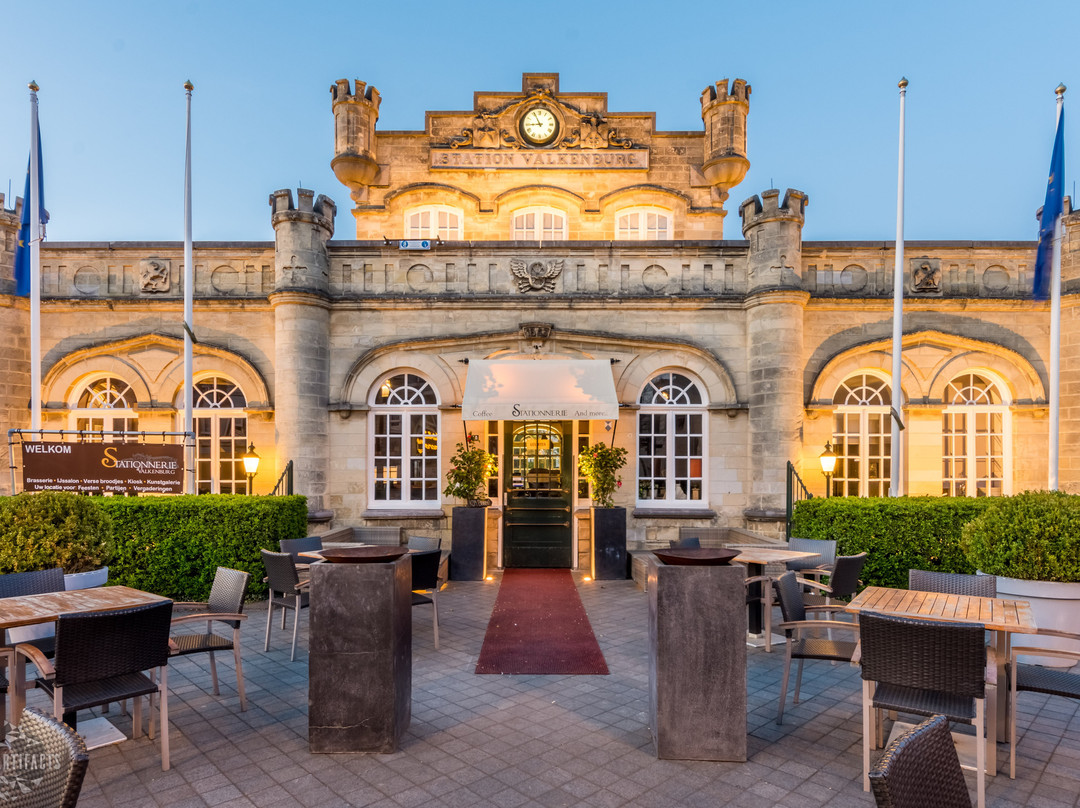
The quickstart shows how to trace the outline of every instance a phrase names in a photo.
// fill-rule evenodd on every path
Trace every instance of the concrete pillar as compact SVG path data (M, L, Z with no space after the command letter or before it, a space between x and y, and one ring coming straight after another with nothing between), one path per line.
M313 202L313 191L298 189L298 204L294 207L291 190L278 190L270 198L275 238L275 290L269 297L275 316L275 396L276 451L280 474L288 461L293 461L295 491L308 497L309 510L323 510L329 459L328 422L329 381L329 266L326 243L332 237L336 207L333 201L321 195Z
M807 197L801 192L789 189L780 205L778 190L769 190L744 202L740 207L745 237L749 240L748 262L747 325L749 376L750 464L747 519L782 520L785 512L786 462L796 462L801 455L804 408L803 379L803 318L809 294L801 289L801 231Z
M4 194L0 193L0 378L4 382L0 386L0 434L6 435L8 428L29 428L30 372L29 339L29 311L28 298L15 297L14 258L22 199L17 199L14 211L5 208ZM13 494L10 473L0 474L0 496Z

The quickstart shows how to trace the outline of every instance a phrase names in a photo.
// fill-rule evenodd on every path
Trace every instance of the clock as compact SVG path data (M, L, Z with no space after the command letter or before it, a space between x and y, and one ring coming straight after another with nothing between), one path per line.
M523 137L530 143L536 145L545 145L553 141L558 131L558 120L551 111L543 107L534 107L525 114L521 120L520 127Z

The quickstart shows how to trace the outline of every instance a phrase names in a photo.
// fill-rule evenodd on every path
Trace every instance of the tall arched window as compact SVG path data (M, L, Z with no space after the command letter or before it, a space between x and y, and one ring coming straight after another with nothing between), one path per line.
M242 459L248 448L246 397L238 385L223 377L208 377L194 383L193 395L193 424L196 440L196 493L249 494Z
M1005 422L1007 411L998 388L992 381L976 373L965 373L952 380L945 390L942 429L942 489L945 496L997 496L1004 494L1005 472Z
M671 229L671 218L670 211L657 207L636 207L623 210L617 214L616 227L616 239L621 240L668 240L672 238Z
M103 377L91 382L83 389L71 414L73 428L81 431L104 432L136 431L137 427L136 396L130 385L117 377ZM108 441L122 440L122 436L97 436Z
M404 505L423 503L437 504L439 500L439 426L438 401L434 390L428 382L418 375L405 372L389 376L376 389L372 402L371 507L400 507Z
M707 443L705 401L697 385L687 376L677 372L665 372L656 376L646 385L639 398L637 466L637 499L640 504L667 507L701 507L707 488L705 453Z
M445 205L428 205L410 209L405 214L405 238L410 239L433 239L437 237L447 240L461 240L463 236L462 222L463 216L460 209Z
M534 240L538 241L563 240L567 239L566 215L563 211L548 207L531 207L520 209L514 212L512 218L512 240Z
M838 457L830 494L837 496L887 496L891 472L891 428L890 417L891 388L887 382L873 374L861 373L852 376L841 383L834 396L833 448Z

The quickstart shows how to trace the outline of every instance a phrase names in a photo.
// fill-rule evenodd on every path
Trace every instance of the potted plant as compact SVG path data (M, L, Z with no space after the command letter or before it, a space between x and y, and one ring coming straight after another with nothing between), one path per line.
M455 453L450 460L450 467L446 475L447 485L443 492L444 496L466 500L467 507L454 507L452 512L451 535L450 578L454 580L483 580L485 572L485 536L486 508L491 502L486 493L488 479L497 473L497 457L480 447L470 448L471 442L478 439L471 435L467 435L465 444L457 444Z
M961 542L968 560L982 573L997 576L998 597L1028 601L1037 627L1075 632L1075 617L1080 607L1080 496L1050 491L1036 491L1009 497L994 498L981 515L963 527ZM1077 648L1063 640L1050 637L1025 637L1024 645ZM1032 659L1037 664L1055 666L1070 663L1048 657Z
M627 449L598 443L585 446L578 455L578 472L589 483L593 506L591 516L592 556L592 578L603 580L627 578L626 535L626 513L624 507L615 507L613 495L623 482L617 472L626 464Z

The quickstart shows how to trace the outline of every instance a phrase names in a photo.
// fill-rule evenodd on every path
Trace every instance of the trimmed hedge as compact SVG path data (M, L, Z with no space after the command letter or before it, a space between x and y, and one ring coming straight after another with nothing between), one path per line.
M110 563L110 583L127 585L166 596L178 601L206 601L217 566L223 566L250 572L252 576L248 598L264 598L268 590L262 580L266 576L259 552L261 548L279 551L279 540L305 536L307 528L307 504L304 496L271 497L227 495L191 495L171 497L97 497L93 498L113 520L116 551Z
M113 527L108 515L89 498L71 493L50 492L24 493L9 497L0 497L0 574L31 571L61 567L65 573L85 572L106 565L113 554Z
M865 551L869 554L861 577L865 585L908 588L908 569L920 569L972 574L976 570L965 556L961 543L961 531L964 525L978 517L992 502L1002 498L928 497L869 498L833 497L800 501L795 506L792 517L791 535L807 538L837 540L837 555L851 555Z

